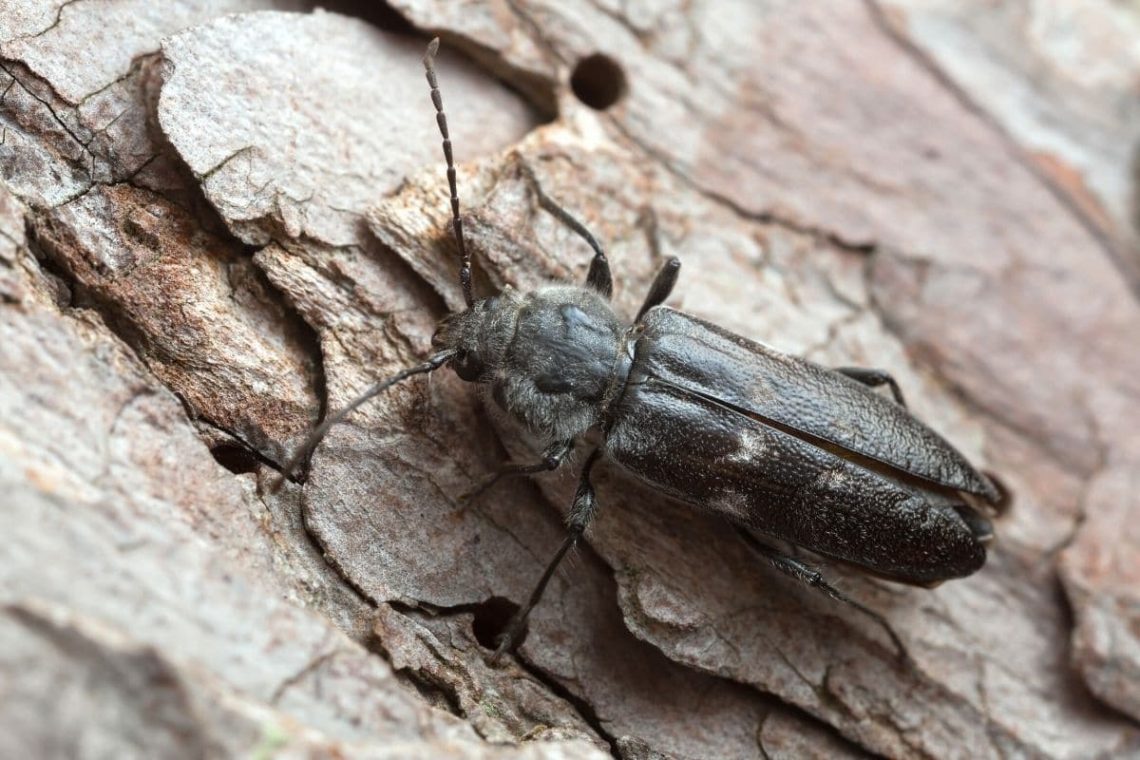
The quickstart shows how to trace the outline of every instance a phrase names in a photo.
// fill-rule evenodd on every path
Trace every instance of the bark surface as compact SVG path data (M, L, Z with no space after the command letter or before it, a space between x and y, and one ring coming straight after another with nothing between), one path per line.
M140 1L14 0L0 12L0 510L8 530L0 555L0 756L110 757L854 757L1116 757L1140 754L1140 147L1140 10L1105 0L1060 13L1047 2L563 2L528 0L337 2L326 12L299 0ZM606 465L595 469L601 511L583 546L553 579L516 657L494 668L487 647L559 545L582 451L562 473L505 483L469 504L458 497L505 459L534 459L534 447L448 370L400 384L332 431L297 479L272 490L284 462L316 421L375 381L427 357L435 322L462 303L436 127L419 59L431 34L444 37L439 74L457 157L461 198L480 291L586 277L589 248L537 204L525 171L604 242L615 273L615 309L631 318L664 256L680 256L683 275L670 303L747 336L828 365L866 365L891 371L915 412L1004 484L1015 497L982 572L931 590L897 587L822 562L825 575L887 619L913 662L903 665L880 627L759 563L728 526L637 487Z

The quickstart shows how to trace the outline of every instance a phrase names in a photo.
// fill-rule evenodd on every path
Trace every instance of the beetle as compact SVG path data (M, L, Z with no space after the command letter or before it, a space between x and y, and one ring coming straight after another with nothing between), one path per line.
M775 544L802 549L897 583L925 586L972 574L983 566L993 533L991 518L1006 494L944 439L909 413L897 382L884 371L851 367L830 369L739 336L713 324L662 305L678 280L680 261L669 257L657 274L631 326L622 323L609 305L613 284L606 253L590 231L542 190L532 172L523 171L540 205L579 235L594 250L584 285L554 283L526 293L509 288L487 298L474 297L470 256L464 237L451 140L433 62L440 41L431 41L423 61L442 141L465 309L443 318L432 339L435 355L378 383L321 423L283 468L287 478L329 430L367 400L402 380L448 366L464 381L488 386L492 400L544 444L540 461L505 465L467 495L479 493L503 478L557 470L587 432L597 431L599 441L584 461L567 521L568 533L527 600L503 631L494 661L518 642L526 619L564 556L582 537L598 508L590 472L603 456L642 484L691 506L722 515L736 525L751 547L778 569L871 616L882 625L904 657L907 651L883 617L830 585L814 567ZM873 389L887 386L891 399Z

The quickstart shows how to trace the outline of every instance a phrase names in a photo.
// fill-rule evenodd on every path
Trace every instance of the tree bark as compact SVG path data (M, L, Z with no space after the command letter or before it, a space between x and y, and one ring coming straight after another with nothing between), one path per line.
M9 531L0 552L0 756L683 757L1114 757L1140 753L1140 242L1136 161L1140 139L1138 12L1107 0L1056 13L1044 3L788 2L644 3L533 1L334 3L335 13L284 0L97 3L17 0L0 17L0 507ZM534 445L448 370L402 382L333 429L298 476L275 490L283 465L315 423L377 380L424 360L438 319L463 306L436 125L419 59L431 34L444 39L438 74L457 156L460 199L479 292L584 279L592 252L538 203L525 172L603 241L615 273L615 310L631 319L665 256L684 263L671 305L820 364L882 367L900 382L912 410L998 479L1015 497L980 573L930 590L891 585L822 561L825 576L886 618L910 658L901 662L881 627L758 563L730 526L637 486L606 464L596 469L600 512L583 545L555 576L516 655L494 667L488 646L559 546L583 451L559 473L507 482L467 504L459 496L506 459L535 459Z

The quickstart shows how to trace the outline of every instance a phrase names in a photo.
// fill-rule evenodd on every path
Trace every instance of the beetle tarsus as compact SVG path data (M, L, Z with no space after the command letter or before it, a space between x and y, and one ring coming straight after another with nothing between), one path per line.
M515 648L520 641L529 613L537 605L556 569L570 549L575 545L581 536L580 532L572 531L565 539L550 562L528 599L527 603L516 612L500 636L498 645L490 660L491 665L497 665L503 655Z
M883 370L877 369L854 367L838 367L833 370L874 389L886 384L897 404L905 408L907 406L900 387L892 375Z
M507 464L494 473L460 496L460 501L467 502L476 498L505 478L543 473L555 470L563 464L573 449L574 440L567 440L554 442L544 450L542 460L531 464Z
M841 602L853 607L877 622L891 640L901 660L905 663L912 663L911 658L901 639L887 621L881 614L848 596L828 582L817 569L797 559L782 553L757 540L746 529L738 529L740 534L748 545L767 559L772 566L789 576L811 587L819 590L834 600Z

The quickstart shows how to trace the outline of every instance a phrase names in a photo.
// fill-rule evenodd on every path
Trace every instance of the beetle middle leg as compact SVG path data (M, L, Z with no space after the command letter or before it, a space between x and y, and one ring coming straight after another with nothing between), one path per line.
M857 381L869 387L875 388L884 385L888 386L896 402L903 407L907 406L900 388L893 376L883 370L857 367L839 367L832 370Z
M608 299L612 295L613 283L608 260L601 245L591 232L581 222L545 193L531 167L525 163L521 163L523 175L542 208L557 218L583 239L595 252L589 268L586 281L587 286Z
M517 611L501 634L498 647L490 659L492 664L497 663L503 654L511 650L516 646L524 628L527 617L531 611L538 603L555 571L567 553L580 540L593 517L597 508L595 493L590 478L591 471L600 454L600 449L595 449L588 458L582 469L572 507L567 517L568 534L543 573L524 606Z
M503 478L535 474L555 470L563 464L573 449L574 443L572 439L553 442L543 452L541 461L530 464L519 464L509 463L503 466L497 471L483 480L460 497L460 501L467 501L475 498L490 488Z
M903 659L910 661L910 655L901 640L882 615L848 596L828 582L817 569L796 558L786 555L756 539L753 535L743 528L738 528L739 533L748 545L765 558L775 568L797 580L821 591L833 599L853 607L877 622L887 634Z

